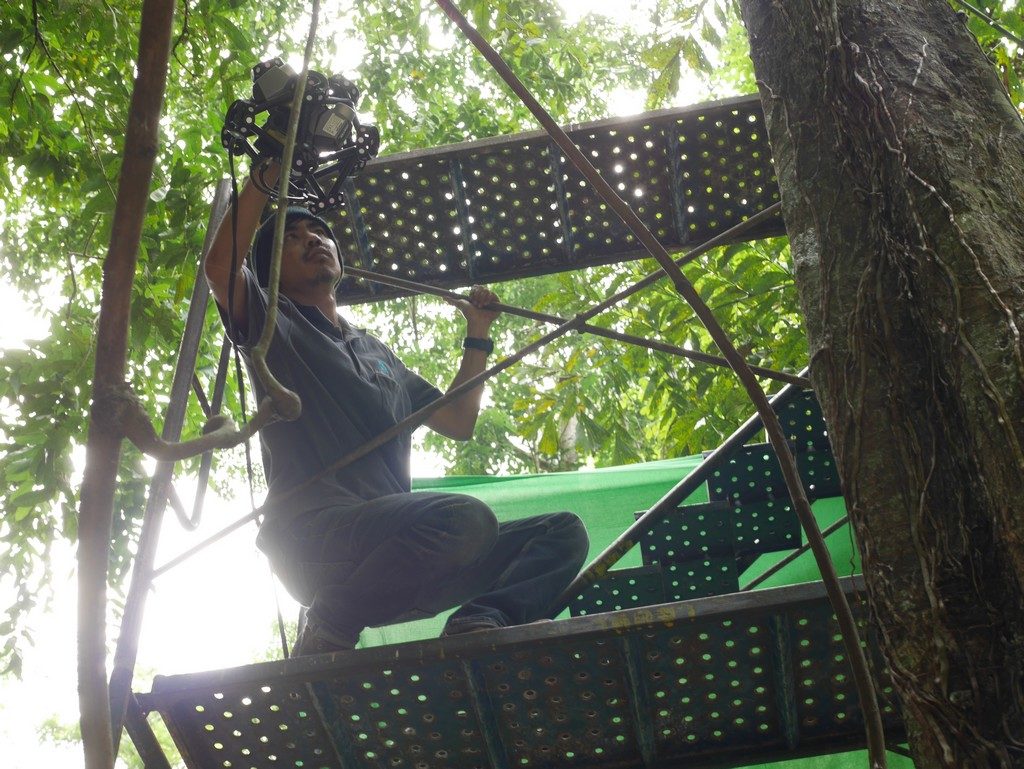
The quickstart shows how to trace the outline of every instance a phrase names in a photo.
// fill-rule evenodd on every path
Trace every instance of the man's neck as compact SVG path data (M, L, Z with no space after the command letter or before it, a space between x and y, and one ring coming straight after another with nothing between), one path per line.
M312 305L319 309L329 322L336 327L340 327L339 317L337 309L337 304L333 293L328 297L324 297Z
M285 294L292 301L305 306L317 308L332 325L339 327L339 319L336 299L333 289L326 291L304 292L299 293L293 291Z
M332 295L330 298L319 301L311 305L320 311L323 312L329 323L337 329L341 329L341 323L338 314L338 304Z

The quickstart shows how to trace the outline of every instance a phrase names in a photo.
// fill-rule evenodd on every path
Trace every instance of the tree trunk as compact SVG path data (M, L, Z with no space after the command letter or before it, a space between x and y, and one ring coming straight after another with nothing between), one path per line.
M809 341L812 378L824 410L861 552L880 643L904 708L913 753L919 767L1024 767L1024 352L1020 335L1024 317L1024 127L991 66L962 22L943 0L742 0L783 202Z
M121 425L113 424L105 397L125 379L132 286L153 167L158 147L158 125L166 83L174 0L144 0L139 39L138 72L133 89L109 248L105 263L97 336L92 401L79 509L78 584L78 664L80 719L86 769L113 769L114 759L109 694L106 672L106 590L113 504L122 437Z

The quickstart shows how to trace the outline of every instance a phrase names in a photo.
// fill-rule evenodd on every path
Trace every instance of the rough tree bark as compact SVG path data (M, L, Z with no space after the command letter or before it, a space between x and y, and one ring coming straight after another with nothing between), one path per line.
M874 620L904 711L918 767L1024 767L1024 355L1020 333L1024 318L1024 128L991 66L957 16L943 0L742 0L781 190L810 347L812 380L823 406L863 559Z

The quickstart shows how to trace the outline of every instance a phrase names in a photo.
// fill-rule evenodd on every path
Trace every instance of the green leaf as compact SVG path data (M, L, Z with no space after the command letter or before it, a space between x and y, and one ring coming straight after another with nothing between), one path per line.
M669 61L648 90L648 95L646 105L647 109L655 109L664 105L678 91L680 79L679 55L677 52Z
M716 48L722 44L722 37L716 28L709 20L706 20L701 27L701 36L704 42Z
M697 72L708 72L712 71L712 66L697 39L692 37L687 37L684 41L680 49L680 53L683 59L691 70Z
M651 69L660 72L668 67L671 62L678 57L685 40L683 36L677 36L668 40L662 41L647 49L641 53L640 58L643 63Z
M539 444L539 448L542 453L550 455L556 455L559 449L559 437L557 425L554 420L550 419L545 422L541 437Z

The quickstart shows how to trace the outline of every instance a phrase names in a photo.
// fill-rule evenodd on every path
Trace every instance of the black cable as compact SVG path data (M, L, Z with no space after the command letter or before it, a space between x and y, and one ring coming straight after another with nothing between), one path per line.
M244 383L244 373L242 367L240 355L237 344L234 349L235 355L234 359L235 365L235 370L239 396L241 415L243 424L248 421L248 414L246 400L246 391ZM250 499L251 503L254 502L253 475L250 440L246 439L243 444L245 452L247 474Z
M274 598L278 631L284 659L288 659L290 655L284 618L281 608L273 566L268 559L267 563L272 577L272 587ZM240 354L236 344L234 350L235 369L243 424L248 421L248 414L245 394L244 375L242 368ZM254 479L250 439L245 439L244 446L249 494L251 507L255 508ZM259 526L262 519L256 518L256 522Z
M234 300L236 277L238 266L237 232L238 224L238 202L239 196L234 157L229 151L228 156L232 191L230 204L231 216L231 267L228 280L227 312L228 320L228 334L233 346L236 338L236 333L234 309Z
M200 381L197 375L193 373L191 385L192 389L195 394L206 419L208 419L213 415L211 406Z
M956 4L966 9L988 24L992 28L1013 41L1022 48L1024 48L1024 41L1019 37L995 21L990 15L978 8L963 0L954 0Z
M239 348L235 341L237 337L234 312L234 291L238 266L237 230L238 226L238 190L237 177L233 155L229 152L229 168L232 186L231 209L231 268L228 284L228 318L229 338L234 350L235 370L242 424L248 423L248 414L244 376ZM285 626L272 565L267 561L271 573L278 628L284 659L290 657ZM244 447L250 504L255 510L254 479L250 438L244 441ZM260 525L260 520L256 518L256 524Z

